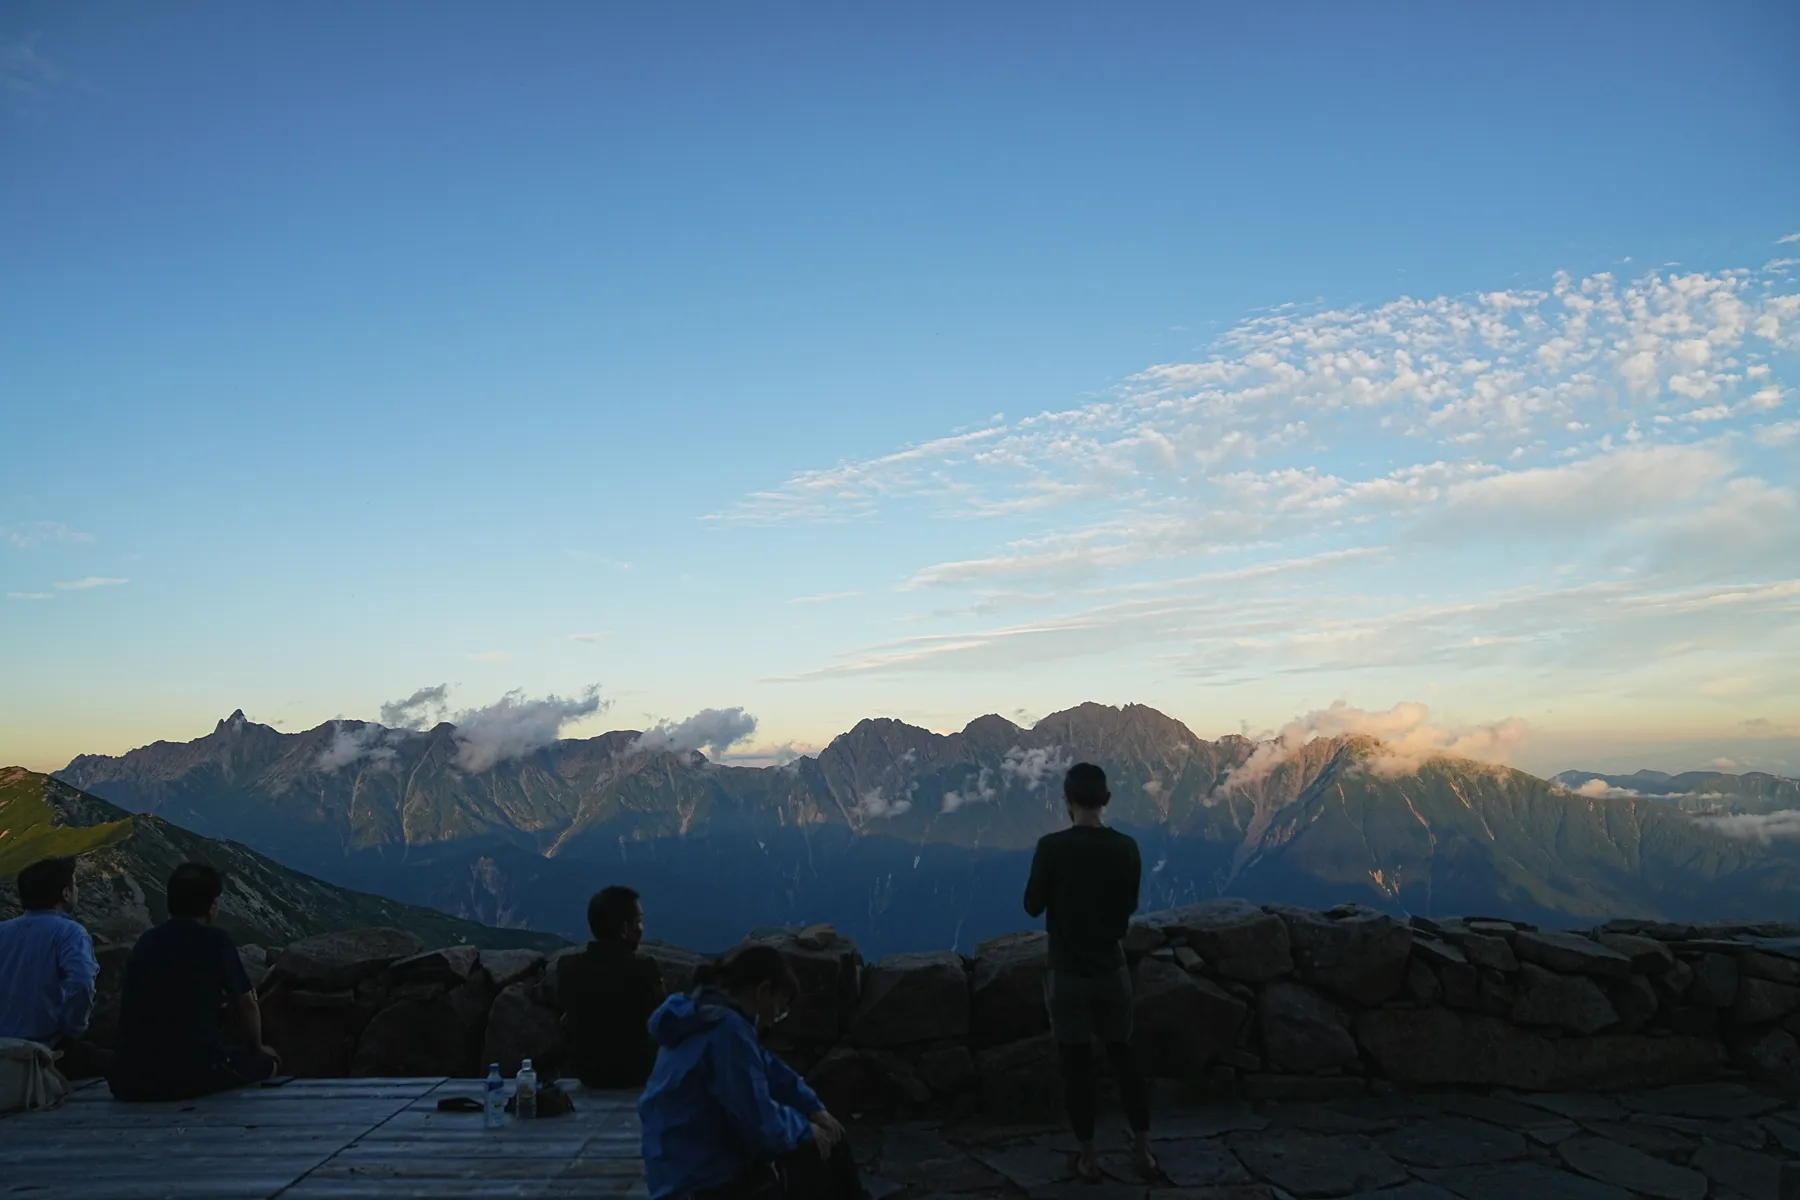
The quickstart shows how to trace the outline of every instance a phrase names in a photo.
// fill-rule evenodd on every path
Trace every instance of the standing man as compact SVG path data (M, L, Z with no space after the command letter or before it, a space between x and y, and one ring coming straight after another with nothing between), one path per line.
M258 1001L230 935L215 925L225 877L207 863L187 862L175 867L166 886L168 920L140 936L127 961L122 984L119 1045L108 1080L113 1095L122 1100L158 1100L191 1098L270 1078L279 1066L279 1055L263 1042ZM221 1015L231 1013L242 1041L226 1039Z
M571 1065L584 1087L641 1089L655 1064L657 1046L648 1029L648 1020L668 995L657 961L637 953L644 930L644 912L638 892L616 884L592 896L586 913L593 940L581 954L564 956L558 963L556 987Z
M1070 828L1042 837L1037 845L1024 898L1025 909L1032 918L1047 913L1048 951L1045 996L1064 1081L1069 1122L1081 1148L1076 1166L1084 1180L1099 1181L1094 1142L1097 1083L1090 1041L1100 1038L1117 1077L1122 1101L1134 1135L1134 1160L1139 1170L1150 1174L1157 1168L1149 1146L1148 1089L1132 1055L1133 985L1122 946L1130 917L1137 909L1141 871L1140 853L1134 838L1107 827L1101 818L1111 796L1101 767L1078 762L1065 775L1064 794Z
M87 1078L104 1074L110 1054L79 1039L87 1027L94 1004L98 966L89 932L72 915L79 897L74 857L40 859L24 868L16 878L24 914L0 924L0 1037L27 1039L64 1052L59 1066L69 1078Z

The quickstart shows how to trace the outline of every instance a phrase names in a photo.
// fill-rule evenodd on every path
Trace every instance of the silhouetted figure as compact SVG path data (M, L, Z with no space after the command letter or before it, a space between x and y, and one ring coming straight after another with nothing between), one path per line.
M140 936L127 961L122 984L119 1043L109 1082L113 1096L123 1100L156 1100L190 1098L266 1079L279 1067L279 1055L262 1042L261 1014L256 997L231 936L215 925L225 877L212 866L188 861L174 868L167 885L168 920ZM226 1039L224 1026L227 1013L233 1017L242 1041Z
M1071 827L1039 839L1023 903L1029 916L1047 914L1048 964L1044 987L1051 1028L1058 1048L1070 1125L1081 1147L1077 1168L1085 1179L1098 1180L1094 1141L1097 1084L1091 1041L1101 1040L1118 1079L1122 1103L1135 1137L1134 1159L1141 1171L1156 1169L1149 1145L1148 1089L1132 1055L1133 984L1121 942L1138 904L1142 860L1134 838L1105 826L1101 815L1110 798L1104 771L1093 764L1077 763L1066 774L1063 793Z
M565 956L558 964L556 988L571 1068L586 1087L640 1089L648 1077L656 1056L656 1045L648 1030L648 1019L668 995L658 963L638 953L644 929L644 912L638 893L625 886L611 886L594 895L588 905L588 922L593 939L582 954Z
M89 932L72 915L79 897L74 857L53 857L30 863L16 878L24 913L0 924L0 1037L30 1040L63 1052L57 1065L68 1078L81 1079L104 1074L112 1054L83 1040L94 1004L98 966Z
M758 1033L782 1020L800 991L796 979L775 947L755 944L699 971L693 993L670 996L649 1023L659 1047L655 1067L638 1105L642 1129L642 1153L651 1200L737 1200L751 1196L791 1200L860 1200L865 1195L841 1125L796 1072L762 1046Z

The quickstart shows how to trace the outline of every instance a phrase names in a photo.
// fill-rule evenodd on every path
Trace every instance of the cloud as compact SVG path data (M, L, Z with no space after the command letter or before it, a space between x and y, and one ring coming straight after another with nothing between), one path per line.
M77 531L60 522L48 521L38 521L19 524L0 524L0 542L17 549L31 549L47 543L55 542L76 544L90 542L94 539L91 534Z
M1730 837L1756 841L1765 844L1776 838L1800 837L1800 810L1785 810L1766 814L1725 814L1696 816L1697 822L1717 832Z
M55 599L55 593L35 592L9 592L6 599L18 601L45 601Z
M1758 445L1771 448L1788 445L1800 438L1800 421L1788 421L1762 426L1755 430L1754 439Z
M954 813L967 806L992 802L998 796L998 790L993 786L991 769L983 766L979 772L960 789L947 792L943 795L940 810L944 815Z
M485 651L472 653L466 656L471 661L490 664L504 664L510 662L513 657L510 652L500 651Z
M726 753L732 745L753 735L757 727L757 719L741 707L720 709L708 708L678 722L662 721L639 735L630 746L630 750L681 752L705 749L715 758Z
M579 643L594 643L604 640L613 636L611 630L585 633L573 633L566 635L566 640Z
M1471 524L1512 537L1568 536L1617 521L1675 507L1732 473L1731 462L1715 448L1696 446L1622 447L1569 465L1516 471L1455 484L1446 490L1444 507L1436 528L1454 531L1465 531Z
M399 731L385 729L377 724L359 724L351 728L340 722L335 724L331 740L315 760L315 767L327 773L332 773L366 759L374 769L385 769L397 765L398 755L392 747L405 735Z
M785 601L791 605L809 605L826 603L862 596L863 591L842 591L837 592L795 597Z
M62 73L57 66L37 51L38 36L34 34L21 40L0 44L0 97L27 97L40 94L61 81Z
M1603 779L1589 779L1573 790L1574 794L1589 798L1624 799L1639 799L1642 794L1633 789L1618 787L1609 784Z
M380 709L380 720L383 725L402 729L425 730L446 719L449 684L440 684L419 689L405 699L384 703Z
M1223 787L1231 792L1260 782L1314 739L1361 736L1377 739L1379 748L1361 762L1364 767L1378 775L1388 777L1415 772L1430 759L1444 756L1500 761L1524 744L1528 731L1525 722L1515 717L1456 729L1443 729L1429 723L1429 707L1419 702L1403 702L1386 711L1361 710L1338 701L1327 708L1313 711L1291 722L1271 739L1261 743L1244 763L1230 773Z
M1800 242L1800 232L1796 232L1777 238L1775 244L1790 244Z
M880 786L861 794L851 810L852 814L864 820L896 818L910 812L913 806L910 788L906 795L889 798Z
M557 741L564 726L600 711L606 705L600 698L598 685L592 685L577 696L564 699L553 694L529 700L520 689L509 692L487 707L459 712L455 719L458 750L452 762L467 773L481 773L502 762L524 757Z
M111 577L88 576L83 578L69 581L58 581L53 586L59 589L75 591L123 585L129 583L130 579Z
M1049 780L1067 771L1073 762L1073 758L1059 752L1059 747L1053 745L1048 747L1035 747L1027 750L1016 746L1010 748L1003 758L1000 769L1002 776L1029 790L1038 790Z

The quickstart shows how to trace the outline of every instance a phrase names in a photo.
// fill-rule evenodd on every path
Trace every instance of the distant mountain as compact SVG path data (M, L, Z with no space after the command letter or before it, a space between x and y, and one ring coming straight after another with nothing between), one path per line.
M1521 772L1439 757L1400 775L1385 774L1381 746L1366 739L1319 739L1284 755L1235 735L1208 742L1153 708L1085 704L1023 728L991 715L945 736L889 719L863 720L816 755L780 767L744 768L650 747L636 730L560 742L478 772L459 769L455 726L413 732L348 721L288 735L233 714L202 739L74 760L58 777L122 805L261 848L324 878L491 923L582 936L585 897L604 882L630 882L644 891L656 935L696 947L723 947L748 925L831 920L874 952L963 944L1017 927L1023 879L1034 840L1063 823L1059 778L1070 761L1091 760L1107 768L1115 796L1109 819L1140 837L1146 857L1145 907L1164 907L1222 893L1321 906L1354 899L1405 912L1509 915L1550 925L1608 916L1800 916L1800 858L1793 843L1736 836L1667 804L1629 795L1583 795Z
M1565 771L1555 776L1553 781L1570 790L1643 796L1673 803L1690 811L1765 813L1800 808L1800 780L1759 772L1736 774L1694 771L1673 775L1650 770L1641 770L1629 775L1611 775L1580 771Z
M358 926L383 925L412 930L430 945L465 943L494 947L529 945L549 949L561 941L553 936L495 929L380 896L353 892L298 873L242 846L204 838L152 815L134 815L51 777L17 768L0 768L0 920L18 914L20 902L12 881L22 867L45 856L80 854L78 917L101 940L125 940L166 916L164 883L173 867L182 861L203 860L228 872L228 890L222 899L220 923L241 941L276 947L315 933Z

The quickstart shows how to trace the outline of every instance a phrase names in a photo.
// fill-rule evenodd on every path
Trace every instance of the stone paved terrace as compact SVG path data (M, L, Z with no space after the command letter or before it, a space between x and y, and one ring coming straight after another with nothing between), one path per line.
M1085 1186L1070 1179L1070 1139L1055 1125L1001 1125L979 1119L852 1126L851 1138L878 1200L934 1196L1040 1198L1044 1200L1279 1200L1283 1197L1384 1197L1393 1200L1624 1200L1635 1195L1685 1200L1793 1200L1800 1195L1800 1105L1742 1084L1722 1082L1618 1094L1474 1094L1362 1095L1318 1102L1191 1106L1160 1114L1155 1137L1165 1178L1148 1185L1133 1178L1116 1118L1108 1120L1117 1147L1102 1158L1109 1182ZM478 1116L435 1112L440 1096L477 1094L477 1080L417 1079L308 1080L181 1103L127 1106L110 1100L103 1086L87 1085L63 1109L0 1119L0 1196L114 1200L173 1198L611 1197L644 1195L635 1112L629 1094L573 1090L575 1114L497 1131L484 1130Z
M86 1083L59 1109L0 1118L0 1197L34 1197L43 1200L245 1200L369 1200L408 1197L644 1197L634 1095L571 1089L577 1111L557 1118L487 1131L479 1114L438 1113L436 1104L444 1096L480 1096L480 1080L431 1078L299 1079L279 1088L250 1088L193 1101L127 1104L113 1100L102 1082Z

